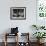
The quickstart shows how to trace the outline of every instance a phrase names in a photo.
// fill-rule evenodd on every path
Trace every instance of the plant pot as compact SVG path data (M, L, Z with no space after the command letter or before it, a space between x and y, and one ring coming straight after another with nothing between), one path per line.
M40 39L40 43L44 43L44 40L46 39Z
M40 39L37 39L37 43L40 43Z
M38 39L37 42L41 44L42 43L43 43L45 39Z

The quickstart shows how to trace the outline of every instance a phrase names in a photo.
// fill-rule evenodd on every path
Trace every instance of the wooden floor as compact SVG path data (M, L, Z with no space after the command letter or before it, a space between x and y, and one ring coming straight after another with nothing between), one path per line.
M7 46L15 46L15 41L14 43L10 42L10 44L9 42ZM30 46L37 46L37 43L32 42L31 44L30 42ZM3 41L2 44L0 41L0 46L4 46L4 45ZM43 43L45 44L40 46L46 46L46 43Z

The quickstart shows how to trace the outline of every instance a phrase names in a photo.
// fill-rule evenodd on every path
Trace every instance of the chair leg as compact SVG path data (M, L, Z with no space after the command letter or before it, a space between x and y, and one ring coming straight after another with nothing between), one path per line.
M5 46L7 46L7 32L5 35L5 40L4 43L5 41Z
M5 46L7 46L7 42L5 40Z

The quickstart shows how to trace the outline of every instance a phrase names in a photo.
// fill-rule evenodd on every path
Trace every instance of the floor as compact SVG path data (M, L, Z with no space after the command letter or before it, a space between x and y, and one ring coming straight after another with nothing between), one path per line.
M29 43L32 45L29 46L37 46L37 43L31 42L33 43ZM15 43L8 43L8 46L15 46ZM4 45L3 41L2 44L0 41L0 46L4 46ZM46 46L46 43L43 43L45 44L40 46ZM22 44L21 46L23 46ZM25 45L24 44L24 46L25 46Z

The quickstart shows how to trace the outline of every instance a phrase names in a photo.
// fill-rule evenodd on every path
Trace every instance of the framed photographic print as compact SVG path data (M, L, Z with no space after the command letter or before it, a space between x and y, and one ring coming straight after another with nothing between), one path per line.
M10 10L10 19L13 20L22 20L26 19L26 7L11 7Z

